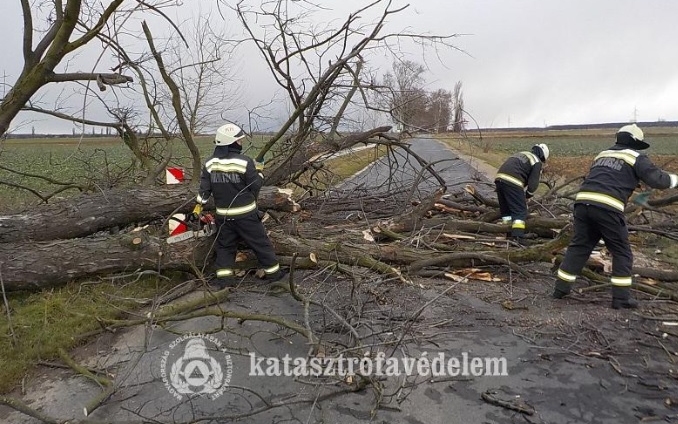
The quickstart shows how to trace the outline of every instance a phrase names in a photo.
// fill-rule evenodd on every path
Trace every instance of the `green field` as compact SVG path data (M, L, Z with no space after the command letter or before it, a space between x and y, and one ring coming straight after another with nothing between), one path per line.
M579 175L587 171L593 159L599 152L608 148L614 144L615 130L578 130L574 131L546 131L491 133L480 136L476 133L471 133L466 137L449 134L437 137L450 146L467 154L484 160L495 167L499 167L508 156L518 151L528 150L535 144L544 143L548 145L550 150L550 157L547 165L550 171L565 177L571 177ZM678 130L674 128L660 129L654 129L645 132L645 139L652 147L643 152L653 158L656 164L674 172L678 171Z
M62 189L50 202L80 193L80 186L86 191L97 191L132 184L141 180L142 173L138 172L138 163L127 146L118 137L84 138L11 139L0 143L0 213L18 211L41 203L40 197L21 187L29 187L44 197ZM385 149L377 151L369 149L327 161L324 172L315 175L325 179L318 187L331 185L361 169L375 159L375 155L384 155ZM179 140L171 141L172 160L169 165L183 167L189 175L191 168L191 157L185 144ZM244 145L244 153L254 158L269 138L262 135L254 135ZM212 153L214 147L212 135L195 139L203 160ZM278 147L274 146L266 155L267 162L276 154ZM147 143L141 149L152 152L155 147ZM136 174L137 179L129 179Z
M37 196L28 191L17 186L29 187L42 195L47 195L71 185L84 187L86 191L103 190L116 186L132 183L129 179L129 174L142 176L138 171L138 162L134 160L132 153L120 138L102 137L81 139L75 138L13 139L0 142L0 211L8 211L19 210L41 202ZM188 149L182 141L171 141L172 159L169 166L180 166L190 171L191 160ZM195 139L203 159L213 152L213 137L206 136ZM247 154L254 155L263 144L265 140L263 136L256 136L244 146ZM79 193L80 189L73 187L60 192L52 201ZM141 147L148 151L157 148L148 143ZM51 181L39 177L48 177Z

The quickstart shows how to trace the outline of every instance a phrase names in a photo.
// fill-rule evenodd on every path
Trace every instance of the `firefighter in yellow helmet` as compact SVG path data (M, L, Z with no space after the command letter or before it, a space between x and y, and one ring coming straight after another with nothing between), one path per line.
M649 144L645 142L642 130L635 123L621 127L616 134L616 144L597 155L575 198L574 213L574 235L558 270L553 297L559 299L570 293L572 285L588 259L593 249L601 238L612 255L612 309L637 308L638 302L630 296L630 288L632 284L632 253L628 239L628 231L623 213L629 198L641 181L653 188L660 189L675 188L678 184L678 176L663 171L653 164L646 154L638 152L648 148Z
M223 288L235 282L235 262L238 241L242 240L252 249L265 272L265 279L274 282L282 279L288 274L280 268L273 246L258 215L257 198L263 183L263 163L255 163L253 159L242 154L241 140L247 136L239 126L232 124L227 124L218 128L214 141L216 146L213 154L205 163L202 170L197 204L193 212L199 215L210 197L213 196L216 209L216 218L218 230L216 248L216 279L212 284L218 288Z

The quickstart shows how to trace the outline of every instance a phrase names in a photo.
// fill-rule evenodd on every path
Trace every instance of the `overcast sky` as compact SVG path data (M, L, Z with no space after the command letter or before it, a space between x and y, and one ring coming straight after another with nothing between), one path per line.
M451 33L466 34L455 40L455 44L466 52L446 51L438 59L432 54L427 57L430 70L426 76L431 89L443 88L452 91L455 82L462 81L466 109L480 127L535 126L581 123L670 120L678 120L678 0L411 0L408 11L401 13L388 24L391 31L408 26L411 32ZM21 11L19 0L3 0L0 20L4 41L0 45L0 78L4 70L9 84L20 70ZM269 99L274 88L255 53L241 50L239 59L247 64L246 72L241 76L248 100ZM335 17L368 3L358 0L318 1L338 8ZM176 13L189 15L188 8L195 11L195 3L208 4L210 0L185 0L185 10ZM38 130L57 128L48 122L37 122ZM419 52L412 51L411 59L421 59ZM383 69L387 71L391 63L384 58ZM235 31L232 22L223 24ZM394 0L395 4L405 5L404 1Z

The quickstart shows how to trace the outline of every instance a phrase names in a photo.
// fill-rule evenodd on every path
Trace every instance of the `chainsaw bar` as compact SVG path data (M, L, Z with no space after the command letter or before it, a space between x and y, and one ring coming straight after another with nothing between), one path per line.
M216 225L212 216L211 215L207 216L207 214L202 222L202 228L199 230L190 230L171 236L166 239L167 244L172 244L192 239L196 239L201 238L208 237L216 233ZM185 221L173 217L170 219L174 219L188 225Z
M211 236L215 232L213 226L207 226L204 230L194 231L187 231L167 238L166 241L169 244L171 244L187 240L194 238L201 238Z

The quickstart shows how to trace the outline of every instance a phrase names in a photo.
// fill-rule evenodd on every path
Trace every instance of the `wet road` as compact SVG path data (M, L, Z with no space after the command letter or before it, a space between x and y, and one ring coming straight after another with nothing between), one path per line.
M423 169L422 163L415 157L402 150L397 150L395 154L385 156L346 183L342 184L339 188L348 190L364 188L379 192L390 192L403 188L408 189L416 183L415 193L420 197L435 190L441 186L441 182L430 173ZM429 167L443 180L448 192L458 189L469 183L488 182L487 178L461 159L441 142L431 138L414 138L409 142L411 151L428 164L433 164Z

